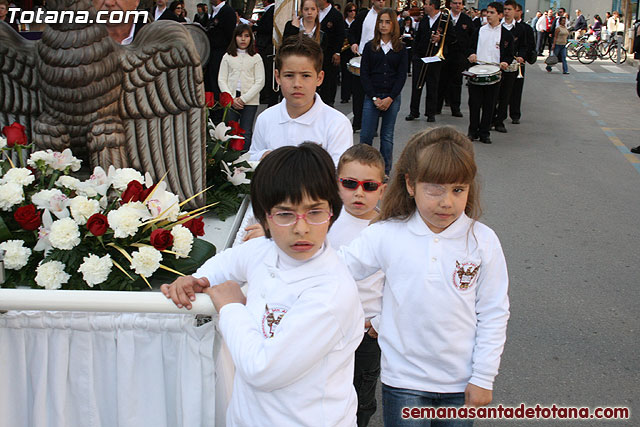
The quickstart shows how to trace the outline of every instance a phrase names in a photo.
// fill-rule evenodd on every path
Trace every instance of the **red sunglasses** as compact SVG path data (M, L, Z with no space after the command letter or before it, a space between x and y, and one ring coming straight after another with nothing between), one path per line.
M372 192L377 190L382 183L380 182L368 180L366 181L361 181L353 179L347 178L339 178L339 181L344 188L351 190L356 190L360 186L362 186L363 190L367 192Z

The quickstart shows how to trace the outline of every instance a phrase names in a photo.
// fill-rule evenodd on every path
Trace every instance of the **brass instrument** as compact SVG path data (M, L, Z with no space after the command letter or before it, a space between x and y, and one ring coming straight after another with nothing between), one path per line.
M442 34L440 41L440 47L435 56L439 58L443 62L445 59L443 52L445 43L446 35L451 17L450 9L446 8L446 0L441 0L441 4L440 11L441 15L436 33ZM417 84L417 88L421 90L424 85L429 64L428 62L422 65ZM427 57L431 57L435 44L431 40L427 53ZM444 32L440 32L444 18L445 19ZM429 19L426 13L423 19ZM442 17L446 14L446 18Z
M523 64L519 63L518 66L518 72L517 79L523 79L524 77L522 73L522 68Z

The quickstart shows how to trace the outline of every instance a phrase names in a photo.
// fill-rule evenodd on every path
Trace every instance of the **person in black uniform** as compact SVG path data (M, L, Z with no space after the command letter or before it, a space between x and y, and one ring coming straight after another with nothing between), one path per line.
M338 77L340 62L340 54L345 38L345 27L342 15L333 5L333 0L317 0L320 17L321 29L324 34L326 41L323 46L323 63L324 79L318 91L324 103L330 106L334 105L337 89Z
M347 64L355 55L351 50L349 45L348 38L351 26L355 20L357 10L355 3L349 2L345 6L344 12L345 38L345 43L346 45L342 50L340 54L341 72L341 103L348 103L351 97L352 91L352 75L348 68Z
M503 133L507 132L504 122L507 117L507 112L511 97L511 95L518 73L517 67L503 71L497 103L493 123L496 131ZM515 0L506 0L504 4L504 18L502 21L502 26L509 31L513 37L514 41L515 56L522 58L526 57L527 41L527 37L523 27L518 25L515 20L515 10L517 4Z
M266 104L270 107L278 103L278 93L273 90L273 61L274 57L273 46L273 38L274 0L263 0L265 11L257 22L253 27L255 32L256 45L258 52L262 58L265 69L265 84L260 94L260 103Z
M500 21L504 12L503 4L495 1L487 5L487 24L482 26L474 32L469 51L468 61L473 64L479 62L500 64L500 69L504 71L514 59L514 40L511 32L502 26ZM490 128L497 97L500 87L500 83L488 85L476 85L469 82L469 96L470 120L468 135L471 140L480 139L481 142L488 144L492 142L490 138Z
M349 42L351 46L351 51L356 55L361 55L365 45L368 41L372 40L374 36L374 31L377 14L384 8L385 0L371 0L371 9L364 9L358 12L355 19L350 28L348 35ZM354 132L360 130L361 126L364 92L359 76L354 75L352 78L353 104L353 120L352 125Z
M208 23L207 32L210 44L210 55L205 74L205 90L214 93L215 99L219 99L220 92L217 81L221 61L231 41L236 24L236 13L234 9L223 1L219 0L212 0L213 7L214 11L211 18Z
M426 68L426 76L424 76L424 85L426 89L426 103L425 114L428 122L435 122L435 117L437 110L439 80L442 67L442 62L425 63L420 59L428 55L433 56L438 52L443 35L445 24L443 17L440 11L440 0L425 0L425 14L420 22L412 48L413 73L412 78L412 89L409 115L405 116L405 120L410 121L419 117L419 106L423 89L419 85L424 66ZM449 45L452 41L453 33L449 25L446 35L445 43ZM449 52L443 52L445 58Z
M536 45L536 39L532 27L522 21L522 7L520 4L516 4L516 25L521 27L525 34L526 46L524 50L525 56L524 57L516 55L516 60L520 65L523 78L521 79L516 78L513 88L509 104L509 114L513 124L519 124L521 117L521 106L523 87L526 76L526 62L529 60L535 60L537 56Z
M448 53L445 57L440 78L440 84L438 92L438 106L437 111L441 113L445 98L448 100L453 117L463 117L460 108L461 102L462 80L462 72L466 68L467 62L466 57L474 30L474 26L471 19L467 14L463 13L464 4L464 0L450 0L451 20L449 24L456 37L448 47Z

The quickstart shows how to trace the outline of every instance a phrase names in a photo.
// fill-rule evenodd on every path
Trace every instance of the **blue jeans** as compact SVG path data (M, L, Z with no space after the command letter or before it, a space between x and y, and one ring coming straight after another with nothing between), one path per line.
M409 426L413 427L418 426L425 427L429 426L436 427L471 427L473 424L473 420L461 419L421 419L403 418L403 408L419 408L428 407L432 408L447 407L463 407L465 398L464 393L437 393L406 389L396 388L382 384L383 418L385 427L400 427ZM405 414L409 413L405 410Z
M232 109L229 109L226 117L227 121L230 120L234 120L238 122L240 127L246 131L244 135L245 141L244 150L248 151L251 145L252 134L256 113L257 113L258 105L246 105L242 110L236 111Z
M568 68L566 50L566 45L556 45L554 49L554 54L558 59L558 60L562 62L563 73L568 73ZM546 66L547 70L549 70L553 67L550 66Z
M401 103L401 97L399 94L386 111L382 111L378 110L373 102L370 98L366 97L363 104L362 123L360 138L360 143L372 145L374 135L378 126L378 120L382 116L382 123L380 131L380 151L385 162L385 174L389 175L392 165L394 128L397 115L399 111ZM380 95L383 98L387 95Z

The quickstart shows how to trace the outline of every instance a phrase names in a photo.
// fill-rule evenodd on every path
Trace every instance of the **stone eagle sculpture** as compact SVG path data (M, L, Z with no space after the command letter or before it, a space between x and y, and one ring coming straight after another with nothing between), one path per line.
M160 21L145 25L136 35L135 41L130 46L121 46L110 38L103 24L57 23L46 26L41 41L25 40L5 23L0 20L0 127L16 121L27 127L30 139L40 149L51 149L59 151L69 147L79 157L89 161L91 166L131 167L143 172L149 172L155 183L164 176L169 188L184 200L203 190L206 182L205 134L206 130L205 100L201 58L186 27L173 21ZM52 0L47 3L49 10L89 11L90 22L97 16L91 0ZM189 207L202 206L205 202L203 194L190 202Z

